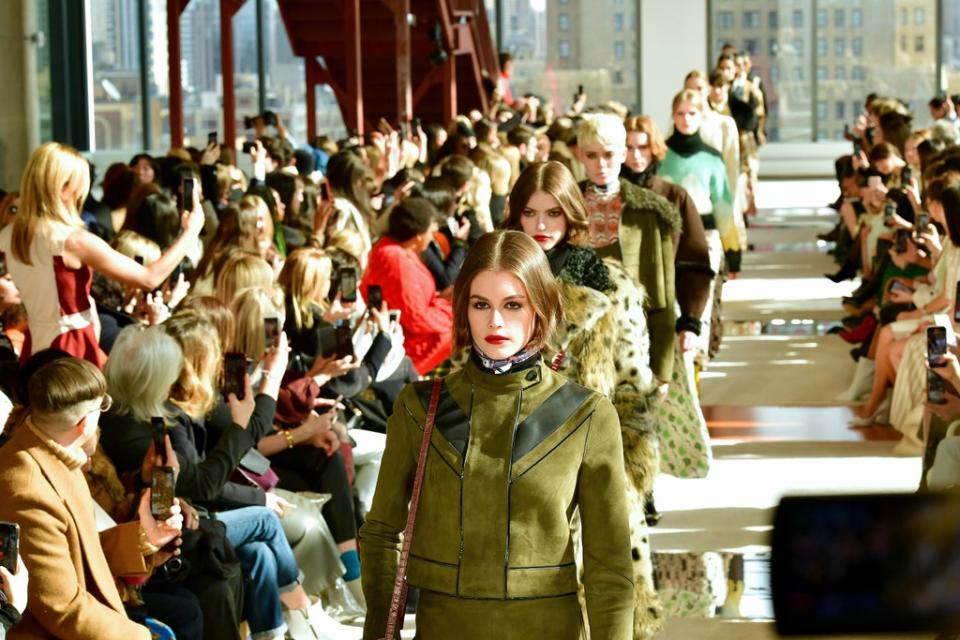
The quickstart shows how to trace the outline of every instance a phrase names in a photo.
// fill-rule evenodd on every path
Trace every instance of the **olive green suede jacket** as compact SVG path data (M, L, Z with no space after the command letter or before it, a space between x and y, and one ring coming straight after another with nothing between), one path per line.
M599 394L571 382L538 361L534 367L498 376L485 371L471 359L464 368L446 377L427 463L407 577L410 586L450 596L491 601L534 600L576 594L579 585L569 522L577 506L582 518L585 593L591 634L595 640L630 640L633 622L633 581L623 458L618 416L610 402ZM399 396L387 428L387 442L372 508L360 533L363 587L368 607L364 638L371 640L383 635L432 383L427 381L408 385ZM540 638L536 616L525 629L504 629L500 638Z

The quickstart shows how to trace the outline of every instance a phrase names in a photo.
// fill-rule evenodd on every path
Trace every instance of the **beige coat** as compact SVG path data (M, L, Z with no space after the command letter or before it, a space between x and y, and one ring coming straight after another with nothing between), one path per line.
M0 451L0 520L17 522L21 529L20 552L30 572L29 603L21 623L12 629L9 638L47 638L117 640L150 640L150 633L146 628L129 620L124 610L96 528L92 499L78 461L62 447L41 438L28 421L16 430L11 440Z

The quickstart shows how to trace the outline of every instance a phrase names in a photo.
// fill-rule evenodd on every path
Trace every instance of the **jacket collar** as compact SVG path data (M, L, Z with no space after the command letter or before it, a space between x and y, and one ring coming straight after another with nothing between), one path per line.
M534 366L514 372L509 372L499 375L484 371L477 365L473 358L469 358L463 370L467 380L473 385L488 390L500 392L508 392L531 388L542 382L544 365L541 357L537 355L538 363Z

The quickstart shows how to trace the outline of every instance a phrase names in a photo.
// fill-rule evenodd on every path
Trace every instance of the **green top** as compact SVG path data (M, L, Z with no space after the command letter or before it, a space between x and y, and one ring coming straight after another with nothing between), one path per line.
M483 370L471 359L464 368L446 377L426 468L407 577L409 584L435 596L487 603L483 616L510 611L511 602L541 602L538 615L531 616L524 627L497 629L497 639L548 637L555 625L548 614L558 601L575 611L578 580L570 529L572 515L579 506L582 521L586 598L592 638L629 640L632 636L634 591L623 458L619 422L612 404L599 394L566 380L539 361L533 367L497 376ZM368 606L364 639L378 639L384 631L432 381L408 384L398 398L387 428L387 442L373 505L360 532L363 586ZM490 627L490 620L473 619L476 607L453 607L457 620L446 619L446 632L422 627L431 618L430 597L421 600L418 612L418 633L422 638L449 637L450 628Z
M712 149L708 151L700 151L689 156L684 156L668 148L665 156L661 163L658 174L661 178L684 188L693 200L700 214L712 214L721 237L722 245L726 251L742 251L741 235L734 218L732 189L727 176L726 167L720 154Z

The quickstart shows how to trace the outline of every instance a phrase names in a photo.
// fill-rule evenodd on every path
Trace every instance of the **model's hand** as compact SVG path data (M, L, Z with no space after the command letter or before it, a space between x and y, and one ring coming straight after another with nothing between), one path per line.
M683 330L678 333L678 346L681 352L685 353L692 350L696 347L696 342L699 336L690 331Z
M21 614L25 611L28 601L28 589L29 577L28 572L23 560L22 556L19 556L15 575L10 573L6 568L0 566L0 584L8 602Z

